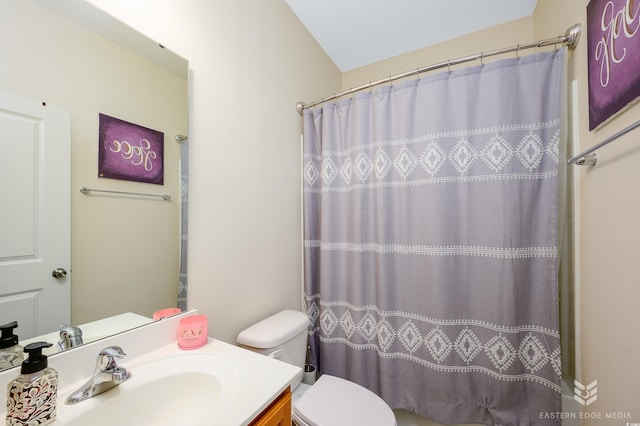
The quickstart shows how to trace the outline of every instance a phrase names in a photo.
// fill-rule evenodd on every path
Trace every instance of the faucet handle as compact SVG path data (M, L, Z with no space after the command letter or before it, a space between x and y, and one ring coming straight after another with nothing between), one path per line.
M126 356L126 354L121 347L117 346L111 346L103 349L99 352L97 360L97 364L102 372L111 369L117 368L116 359L120 359Z
M113 357L118 358L122 358L127 355L126 354L121 347L117 346L110 346L103 349L99 352L99 355L104 355Z
M63 350L78 346L83 344L82 331L79 327L62 324L59 332L60 339L57 344L59 350Z

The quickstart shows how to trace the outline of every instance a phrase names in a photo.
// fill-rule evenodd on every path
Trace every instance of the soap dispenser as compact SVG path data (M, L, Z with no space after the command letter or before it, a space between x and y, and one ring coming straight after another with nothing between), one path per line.
M6 426L23 425L37 426L50 424L56 417L56 410L58 379L58 372L52 368L48 367L47 357L41 353L44 348L51 347L52 343L36 342L25 346L24 350L29 356L22 362L21 374L7 385L7 411Z
M18 343L18 336L14 335L13 331L18 325L16 321L0 326L1 333L0 336L0 370L2 370L20 365L23 360L23 348Z

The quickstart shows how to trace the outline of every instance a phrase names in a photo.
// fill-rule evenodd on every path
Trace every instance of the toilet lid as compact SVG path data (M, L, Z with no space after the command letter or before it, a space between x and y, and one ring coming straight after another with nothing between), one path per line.
M293 412L303 421L316 426L351 426L356 425L379 426L396 426L395 416L389 406L378 396L362 386L337 377L324 374L300 398L293 407Z

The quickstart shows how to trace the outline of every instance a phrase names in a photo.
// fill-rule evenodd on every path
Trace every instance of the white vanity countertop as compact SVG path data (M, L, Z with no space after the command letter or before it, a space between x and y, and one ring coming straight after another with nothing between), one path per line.
M104 347L114 345L121 346L128 355L117 363L130 370L135 379L136 366L150 361L183 355L212 354L226 359L235 366L237 373L237 386L233 386L231 398L225 398L225 403L207 419L207 424L214 426L242 426L247 425L275 400L302 372L300 368L241 348L209 337L208 343L201 348L187 351L179 349L177 345L177 325L180 318L197 313L197 311L190 312L150 324L118 335L58 354L50 358L49 365L57 370L59 374L58 405L58 418L53 424L65 424L65 419L75 417L78 411L85 411L95 404L100 402L98 398L81 402L75 405L68 406L63 403L69 394L74 391L89 378L93 370L98 352ZM19 370L0 372L0 411L0 420L4 417L6 390L7 383L18 374Z
M181 350L173 343L137 358L125 358L117 363L129 369L135 380L137 366L149 362L185 355L187 363L190 355L213 353L217 358L223 358L234 367L234 384L222 382L224 401L211 401L215 407L204 423L197 422L199 426L218 426L247 425L275 400L286 388L296 376L301 373L301 369L214 339L210 338L208 344L201 348L187 351ZM106 393L74 405L65 405L64 401L68 395L82 385L84 381L73 382L60 387L58 395L59 401L57 419L61 424L65 424L67 419L72 419L106 400ZM153 420L153 425L157 426L157 420ZM127 386L126 382L121 386ZM173 423L173 419L167 422Z

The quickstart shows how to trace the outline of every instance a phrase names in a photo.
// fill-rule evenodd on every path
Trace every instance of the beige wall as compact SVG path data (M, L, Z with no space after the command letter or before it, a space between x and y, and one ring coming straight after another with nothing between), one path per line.
M636 190L636 184L640 179L640 169L637 165L638 157L637 130L598 150L598 164L594 167L581 167L579 183L581 189L579 195L580 223L579 234L580 278L579 287L580 300L581 366L579 380L586 384L598 379L598 400L586 408L586 412L598 414L613 411L629 412L632 417L628 422L640 422L640 368L638 364L640 350L638 306L640 302L640 288L638 276L638 239L640 235L637 220L640 215L640 191ZM588 0L565 2L550 0L539 0L535 15L536 37L557 33L576 22L582 22L584 31L579 45L572 55L569 78L577 80L579 115L579 144L581 150L587 149L632 123L640 119L640 104L634 106L596 131L588 132L588 121L586 7ZM589 420L586 425L605 424L603 420ZM623 419L616 423L610 420L611 424L624 424Z
M149 0L130 1L90 0L95 4L186 58L190 64L190 156L189 305L209 316L211 336L233 343L239 331L261 318L285 308L299 309L301 304L300 136L303 122L294 109L297 101L309 101L334 92L340 88L340 73L283 1L245 0L241 1L199 0L184 2Z
M533 39L533 17L526 17L505 23L495 27L452 40L418 50L367 66L343 73L342 90L346 90L355 87L396 74L426 66L473 54L495 50L514 45L520 42L525 42ZM485 60L487 62L502 58L502 56L494 56ZM468 66L467 63L458 67Z
M187 83L184 78L168 72L70 21L29 0L0 2L0 25L5 36L0 38L2 65L0 69L0 90L43 101L70 111L72 138L71 144L72 254L71 262L72 322L78 324L119 313L131 311L150 316L155 309L176 304L178 268L179 179L178 175L179 147L173 140L173 135L187 132ZM98 178L98 116L100 112L165 132L165 184L161 186ZM82 186L110 190L173 194L174 200L170 202L107 196L83 195L78 191ZM52 324L53 331L59 324Z

